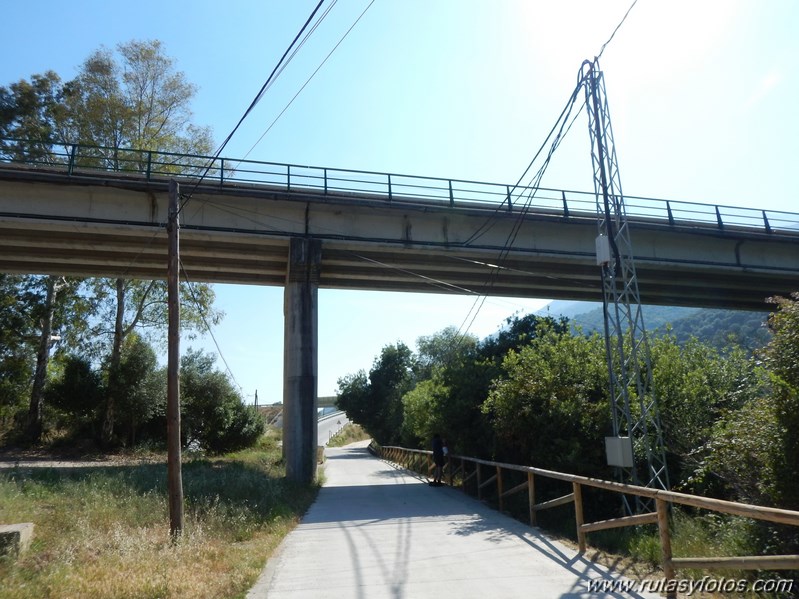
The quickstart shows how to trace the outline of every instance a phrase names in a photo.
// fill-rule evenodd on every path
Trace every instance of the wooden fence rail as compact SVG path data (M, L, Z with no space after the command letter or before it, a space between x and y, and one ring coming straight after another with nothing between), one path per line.
M535 527L537 512L569 504L574 504L576 533L580 552L586 552L586 534L612 528L653 524L658 526L664 575L666 581L674 579L676 569L698 569L783 570L799 569L799 555L740 556L732 557L696 557L672 558L669 513L671 505L676 504L793 526L799 526L799 511L753 505L631 485L526 466L496 462L463 456L448 455L447 460L448 483L452 486L456 475L460 474L460 486L464 491L469 480L476 478L477 499L482 499L484 487L495 484L500 512L504 510L504 498L528 490L529 523ZM647 513L588 523L584 523L582 493L583 486L655 500L656 512ZM376 452L383 458L419 472L421 461L430 466L432 452L392 446L382 447L374 445ZM536 504L535 475L571 483L573 491L567 495ZM527 474L527 480L505 491L502 471L515 471ZM483 479L483 466L492 468L494 472L489 478ZM467 464L472 464L475 468L468 473ZM423 474L430 474L428 469Z

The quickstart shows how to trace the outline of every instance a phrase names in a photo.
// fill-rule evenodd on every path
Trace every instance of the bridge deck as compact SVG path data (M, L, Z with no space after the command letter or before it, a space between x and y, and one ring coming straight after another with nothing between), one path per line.
M364 447L351 447L342 449L327 449L326 482L317 500L298 527L286 538L247 598L292 599L330 597L408 598L413 597L513 598L546 597L658 597L653 593L595 591L591 581L617 581L618 586L628 581L581 556L575 550L489 508L451 488L433 488L404 471L369 455Z
M282 286L286 280L288 248L291 238L309 238L321 241L320 288L385 290L582 300L596 300L602 295L595 251L596 215L586 193L570 198L536 197L532 204L501 202L504 196L465 194L466 183L443 180L451 199L438 197L428 187L416 194L387 175L390 186L364 189L363 174L351 174L346 188L332 188L328 170L323 168L325 185L302 186L288 165L285 181L207 180L196 188L192 179L181 178L182 191L194 193L181 216L181 262L189 281ZM161 279L166 273L167 176L79 169L69 170L0 163L0 272ZM795 292L799 278L799 215L631 198L627 210L642 303L764 310L770 308L764 298Z

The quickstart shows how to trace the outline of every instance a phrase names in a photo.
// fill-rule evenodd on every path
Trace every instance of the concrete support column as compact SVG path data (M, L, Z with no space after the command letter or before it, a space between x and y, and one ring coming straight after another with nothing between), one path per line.
M318 421L317 415L318 313L318 290L321 256L321 241L303 238L291 238L290 245L288 267L284 295L284 380L283 403L283 453L286 464L287 479L305 483L315 481Z

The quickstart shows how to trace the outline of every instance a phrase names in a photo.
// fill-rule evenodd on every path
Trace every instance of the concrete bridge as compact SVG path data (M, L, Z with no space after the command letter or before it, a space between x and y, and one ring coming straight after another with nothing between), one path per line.
M595 300L600 296L600 275L595 256L596 219L594 195L563 190L518 188L505 185L287 165L120 150L114 154L113 172L102 170L97 148L72 146L37 163L0 162L0 272L153 279L166 277L168 181L178 171L182 194L190 194L181 213L181 261L191 281L285 286L284 440L290 477L305 481L315 476L317 337L317 293L318 287ZM625 197L641 300L645 303L767 310L766 297L799 290L799 214Z

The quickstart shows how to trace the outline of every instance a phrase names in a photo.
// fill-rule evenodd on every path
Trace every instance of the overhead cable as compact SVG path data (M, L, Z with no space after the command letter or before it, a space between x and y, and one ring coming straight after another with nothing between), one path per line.
M638 0L634 0L610 36L606 42L602 46L598 54L597 53L596 59L601 58L602 55L605 49L612 40L620 28L626 20L631 11L636 4Z
M530 190L528 198L523 207L505 246L500 254L500 262L509 252L521 227L521 223L531 204L532 199L555 150L564 136L568 133L577 117L582 111L582 106L564 132L563 127L565 123L564 116L572 110L577 96L582 88L585 78L581 77L563 111L550 132L513 189L515 191L541 153L546 144L560 123L561 129L551 146L547 158L539 171L533 178L534 182L527 186ZM602 46L595 60L601 57L604 51L626 20L638 0L634 0L607 40ZM464 243L468 243L480 237L493 219L489 219ZM471 327L484 303L481 302L464 333L464 336ZM492 271L487 288L492 287L499 269L497 268ZM508 202L511 202L512 191L508 196ZM464 325L469 318L468 313ZM477 305L477 299L472 309ZM495 213L499 211L499 206Z
M296 93L284 108L275 118L262 134L259 138L247 152L241 160L245 160L255 148L264 138L293 103L300 94L315 76L350 33L376 0L372 0L361 13L358 17L333 48Z
M514 187L516 189L529 171L555 131L560 127L551 144L546 159L529 184L525 189L529 189L527 200L517 213L517 217L511 230L498 256L498 264L492 270L481 297L476 298L472 307L458 330L458 334L464 337L472 327L484 304L487 293L493 286L501 268L501 263L508 255L514 243L532 203L534 195L548 167L554 152L570 129L575 119L568 121L576 101L581 85L581 81L575 88L553 127L542 145ZM472 241L480 236L487 223L486 223L468 239Z
M276 75L281 66L320 8L325 0L320 0L315 8L282 56L257 94L238 122L216 151L213 157L209 162L200 178L194 185L191 192L185 197L178 212L182 211L188 201L194 192L208 173L213 165L219 157L226 146L243 122L261 100L266 90Z
M243 389L237 380L224 356L212 329L206 318L205 313L195 293L193 285L189 278L181 259L179 259L180 269L183 272L183 276L193 301L204 324L208 333L211 337L216 348L219 356L224 364L227 371L231 378L243 395Z

